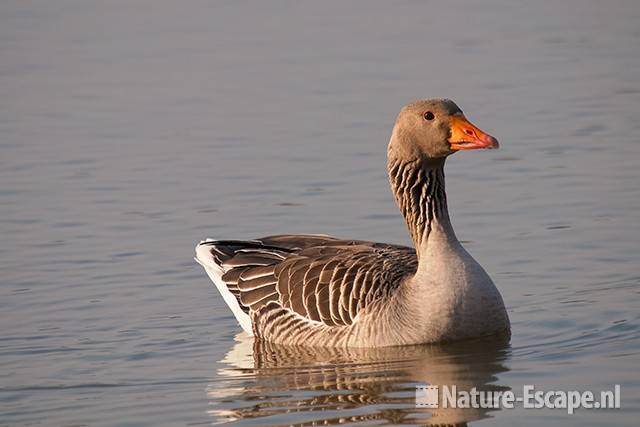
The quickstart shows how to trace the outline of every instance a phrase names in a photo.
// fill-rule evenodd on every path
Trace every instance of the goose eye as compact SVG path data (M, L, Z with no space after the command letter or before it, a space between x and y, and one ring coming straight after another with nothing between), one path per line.
M430 121L434 119L435 117L434 113L430 111L428 111L423 114L424 119Z

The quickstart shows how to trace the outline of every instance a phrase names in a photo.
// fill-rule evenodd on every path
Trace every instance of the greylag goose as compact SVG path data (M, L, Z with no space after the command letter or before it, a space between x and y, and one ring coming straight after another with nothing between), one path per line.
M417 101L403 107L397 118L388 147L388 174L396 202L405 220L415 249L399 245L342 239L321 235L276 235L248 241L207 239L196 246L196 261L202 265L242 327L249 334L278 344L331 347L377 347L451 341L477 337L510 334L510 324L501 295L486 272L461 245L452 228L447 208L443 168L447 156L459 151L498 148L497 140L470 123L454 101L443 99Z

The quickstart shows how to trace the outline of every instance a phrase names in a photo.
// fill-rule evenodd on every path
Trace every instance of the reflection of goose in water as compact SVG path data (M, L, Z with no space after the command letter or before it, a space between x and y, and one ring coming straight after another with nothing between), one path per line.
M238 341L221 362L227 366L219 371L222 381L209 384L208 394L215 406L210 412L218 422L250 420L260 425L321 425L368 422L380 420L395 424L464 425L468 422L489 417L489 409L461 409L447 408L427 409L415 407L415 386L422 384L456 386L458 390L505 390L495 383L497 374L508 370L505 364L510 352L507 341L486 340L437 345L390 347L371 349L348 349L296 347L277 345L240 334L236 337Z

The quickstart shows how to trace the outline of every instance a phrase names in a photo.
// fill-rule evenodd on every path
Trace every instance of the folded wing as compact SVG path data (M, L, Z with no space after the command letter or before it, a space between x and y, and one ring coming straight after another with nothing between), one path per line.
M351 325L360 311L374 301L390 296L402 282L405 277L416 270L417 262L414 250L408 247L352 240L343 240L326 236L304 235L279 235L248 241L206 241L197 246L197 260L207 268L212 262L219 271L220 281L235 298L239 309L248 316L252 316L268 304L275 304L289 312L295 313L309 321L320 322L328 327Z

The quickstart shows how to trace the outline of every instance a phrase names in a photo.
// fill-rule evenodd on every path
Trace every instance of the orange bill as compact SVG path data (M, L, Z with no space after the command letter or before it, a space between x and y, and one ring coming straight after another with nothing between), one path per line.
M449 140L452 150L492 149L496 149L499 148L499 144L496 138L484 132L471 123L461 114L460 115L452 116L450 124L451 132L451 136Z

